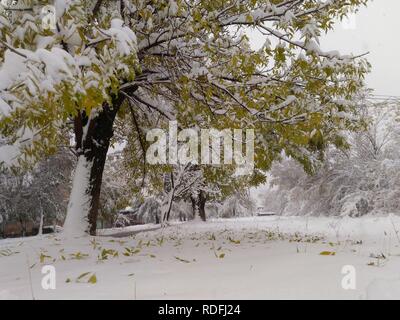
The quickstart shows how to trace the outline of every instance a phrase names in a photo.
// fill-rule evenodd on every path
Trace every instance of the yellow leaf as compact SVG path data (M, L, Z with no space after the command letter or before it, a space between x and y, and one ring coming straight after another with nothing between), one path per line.
M94 284L97 283L97 278L95 274L94 274L89 278L88 283Z
M336 252L324 251L320 253L320 255L327 256L333 256L337 253Z

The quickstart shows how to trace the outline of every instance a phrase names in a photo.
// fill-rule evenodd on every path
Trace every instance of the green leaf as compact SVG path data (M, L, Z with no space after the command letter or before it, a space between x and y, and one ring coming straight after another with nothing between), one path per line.
M320 253L320 255L325 256L335 256L336 254L336 252L326 251L324 251Z
M71 258L73 259L80 260L88 257L89 255L84 253L78 252L76 253L74 253L70 254Z
M43 254L42 252L40 255L40 263L44 263L46 258L50 259L53 257Z

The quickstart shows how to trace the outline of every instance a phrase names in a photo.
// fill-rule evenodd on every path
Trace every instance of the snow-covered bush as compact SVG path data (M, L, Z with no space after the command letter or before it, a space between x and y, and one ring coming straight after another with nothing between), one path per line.
M219 218L219 214L222 208L223 208L223 204L221 204L218 202L209 202L208 204L207 202L205 207L207 218Z
M226 199L220 209L219 216L222 218L226 218L239 217L250 216L254 214L255 210L255 206L253 202L247 193L236 193Z
M132 195L131 188L129 184L127 171L123 164L123 158L120 152L116 151L109 154L107 160L103 176L103 181L101 191L98 221L98 225L103 228L112 227L118 217L118 212L129 205Z
M302 167L292 159L286 158L282 161L274 165L271 171L270 187L264 198L264 206L279 214L303 215L307 214L318 215L337 215L358 217L368 214L384 214L400 212L400 134L400 128L396 106L390 105L376 105L368 109L368 116L372 117L368 130L361 132L349 134L350 148L346 151L339 151L333 148L328 152L324 163L314 176L304 173Z
M137 210L137 215L140 220L144 223L159 223L161 215L161 203L158 199L154 197L150 197L150 198L145 199L143 203L141 204Z
M128 211L135 215L135 219L141 223L147 224L152 223L157 224L161 222L161 213L163 203L160 201L160 197L147 197L142 201L138 200L134 200L131 204L132 205L128 207L123 211ZM180 200L173 203L170 217L170 221L187 221L193 219L193 211L190 203L184 200ZM128 226L131 222L123 214L119 214L116 218L116 225L124 226Z

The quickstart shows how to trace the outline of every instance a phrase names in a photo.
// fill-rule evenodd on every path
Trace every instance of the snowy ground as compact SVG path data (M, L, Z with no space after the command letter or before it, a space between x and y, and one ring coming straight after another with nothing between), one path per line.
M143 232L136 233L144 227L134 227L124 231L136 232L133 236L121 237L121 230L105 230L102 236L64 240L53 236L38 238L0 240L0 299L217 299L355 299L400 298L400 242L395 230L400 230L400 217L350 219L346 218L259 217L227 220L216 220L205 223L197 221L174 225L162 230L152 230L154 226L145 226ZM45 265L54 265L56 272L56 290L44 290L41 284L43 276L41 268ZM342 286L342 268L347 265L355 267L356 290L345 290ZM118 234L118 238L111 236Z

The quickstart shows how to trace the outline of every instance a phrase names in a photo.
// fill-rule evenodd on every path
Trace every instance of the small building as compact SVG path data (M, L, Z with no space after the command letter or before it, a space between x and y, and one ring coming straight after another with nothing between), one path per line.
M267 211L267 209L263 207L258 207L257 210L257 216L272 216L277 215L273 212Z

